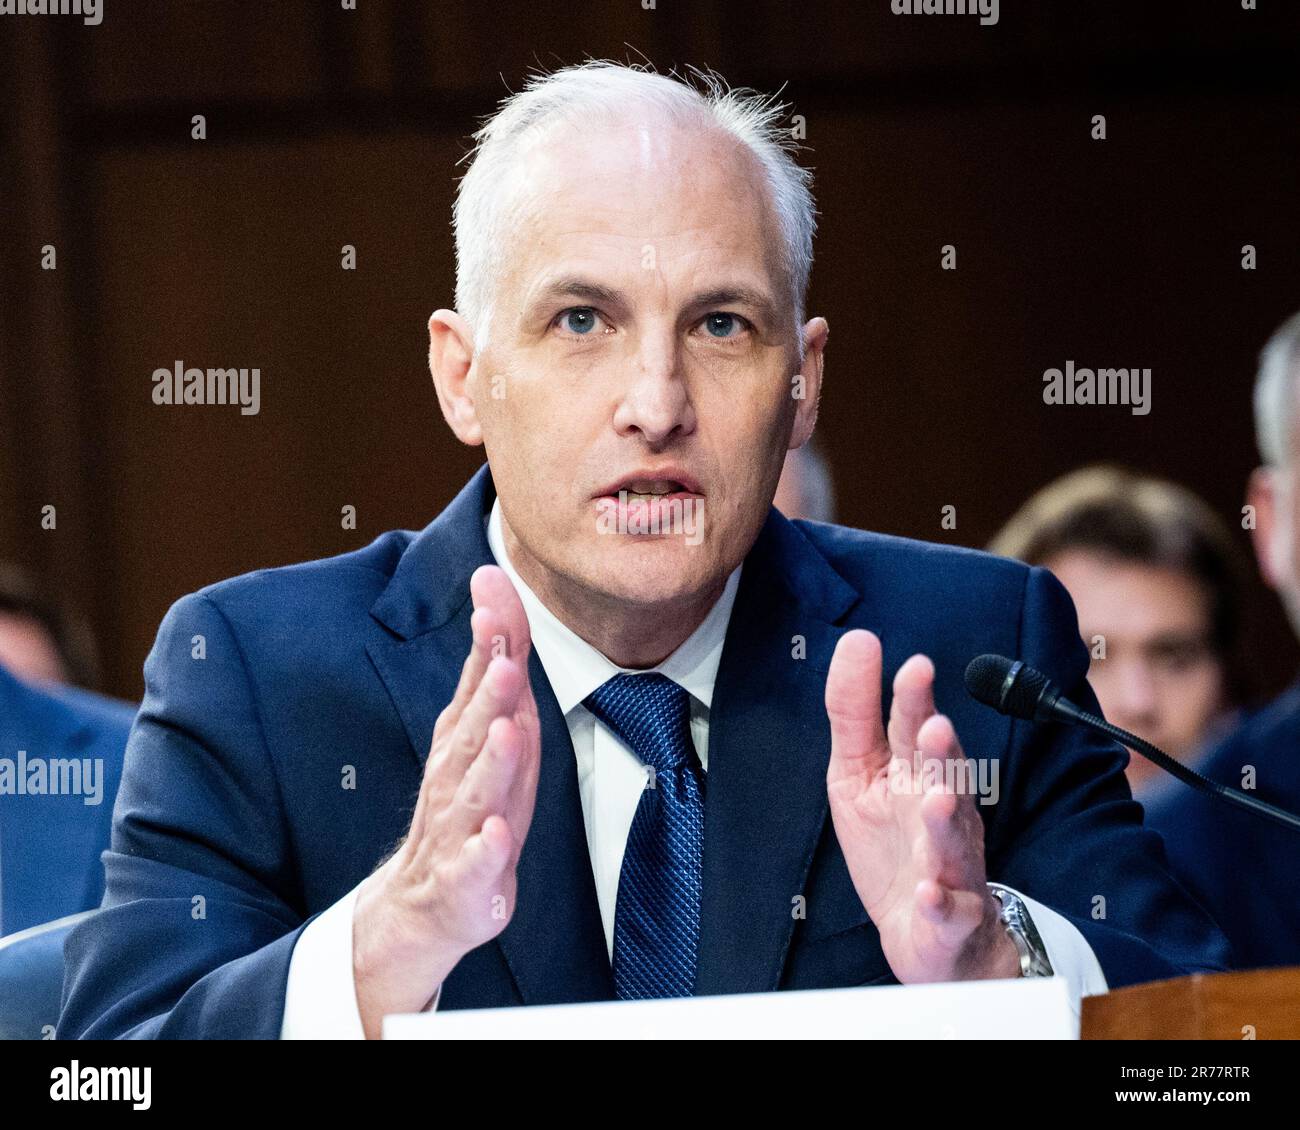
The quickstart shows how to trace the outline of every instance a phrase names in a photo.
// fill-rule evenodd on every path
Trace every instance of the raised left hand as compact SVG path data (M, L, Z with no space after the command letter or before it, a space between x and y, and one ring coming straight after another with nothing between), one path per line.
M933 697L934 666L925 655L914 655L897 671L887 731L882 716L882 654L879 639L870 631L853 630L841 637L832 660L824 694L833 738L827 783L833 825L857 893L878 930L886 960L901 983L1019 976L1019 954L998 919L999 906L986 886L983 825L972 796L949 789L947 772L919 772L915 759L961 760L965 757L950 719L935 712Z

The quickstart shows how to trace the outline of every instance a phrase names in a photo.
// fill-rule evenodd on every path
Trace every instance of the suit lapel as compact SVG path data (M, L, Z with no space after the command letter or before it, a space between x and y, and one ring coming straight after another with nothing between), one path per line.
M543 753L533 825L519 863L517 906L511 922L498 941L525 1002L539 1004L614 999L615 987L598 903L577 778L576 761L569 730L535 651L530 658L530 672L540 715Z
M811 860L827 816L825 776L829 755L829 728L824 706L825 676L836 641L846 629L833 626L858 599L856 592L833 570L794 525L773 509L745 564L722 655L710 713L701 930L696 995L776 990L795 923L795 899L803 894Z
M529 671L541 722L542 756L535 812L518 867L518 895L513 919L493 945L500 946L524 1003L537 1004L613 998L613 985L586 838L574 754L568 729L536 653L530 657ZM487 466L479 471L446 510L407 547L391 581L370 612L388 631L376 634L367 650L398 711L421 773L425 764L437 715L451 699L471 642L469 579L476 568L493 561L483 525L495 494Z

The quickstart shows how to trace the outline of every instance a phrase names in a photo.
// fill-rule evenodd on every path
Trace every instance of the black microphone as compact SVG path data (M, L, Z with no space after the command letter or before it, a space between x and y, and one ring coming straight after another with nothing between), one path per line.
M1005 715L1031 721L1055 721L1084 727L1103 734L1141 753L1154 763L1185 783L1244 810L1266 817L1295 831L1300 831L1300 817L1234 789L1210 780L1175 759L1157 747L1072 703L1046 675L1021 661L986 653L971 660L965 671L965 686L971 697Z

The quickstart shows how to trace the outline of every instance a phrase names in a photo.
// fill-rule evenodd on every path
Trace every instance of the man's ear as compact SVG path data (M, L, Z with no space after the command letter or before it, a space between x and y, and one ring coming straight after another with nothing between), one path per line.
M1254 510L1255 521L1251 536L1261 573L1268 584L1276 590L1280 589L1286 566L1277 543L1278 472L1271 467L1257 467L1251 475L1247 489L1247 502Z
M428 323L430 339L429 360L431 374L443 415L452 431L461 442L470 446L480 445L483 441L481 424L468 383L474 359L473 333L465 319L452 310L440 309L432 314Z
M828 324L824 318L817 317L812 319L803 327L804 359L798 370L803 396L796 399L795 420L789 444L790 450L800 447L811 437L816 424L824 367L824 352L829 332Z

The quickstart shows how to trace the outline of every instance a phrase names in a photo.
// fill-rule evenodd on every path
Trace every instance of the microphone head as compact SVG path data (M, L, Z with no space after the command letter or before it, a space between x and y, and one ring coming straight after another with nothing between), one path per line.
M972 659L965 670L964 681L968 694L977 701L1000 711L1002 707L1003 686L1013 666L1013 661L1003 656L992 654L983 654Z
M1038 715L1040 701L1049 684L1047 677L1041 672L1018 661L994 654L986 654L974 658L968 665L965 672L965 685L968 692L974 699L997 710L1001 713L1026 720L1034 720Z

